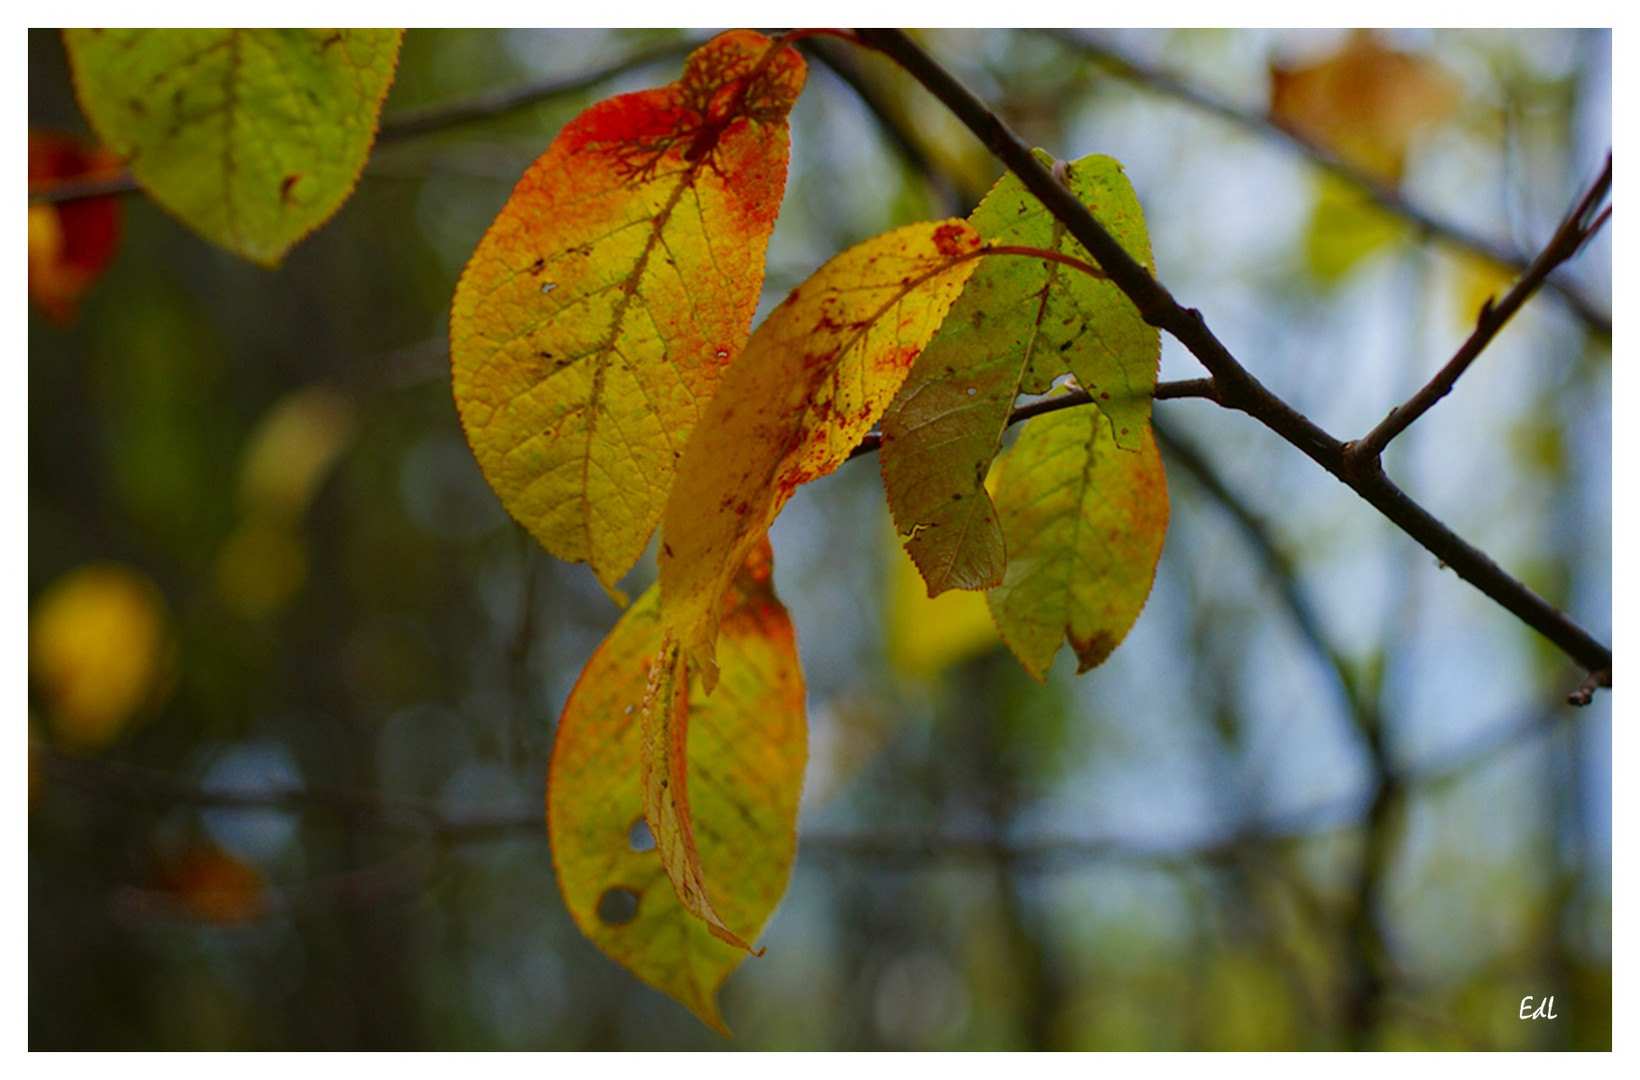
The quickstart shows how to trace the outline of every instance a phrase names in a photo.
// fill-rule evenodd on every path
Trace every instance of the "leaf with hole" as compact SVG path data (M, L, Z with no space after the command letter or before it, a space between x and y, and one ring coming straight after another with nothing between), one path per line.
M882 475L895 524L932 597L950 588L987 589L1002 582L1008 555L985 479L1019 395L1047 393L1057 377L1071 373L1109 419L1119 445L1136 450L1148 421L1160 352L1159 337L1114 284L1062 263L1014 254L984 258L936 335L914 365L900 393L883 418ZM1086 262L1090 257L1011 172L1002 178L971 215L970 223L989 244L1047 249ZM1063 180L1128 251L1148 262L1148 241L1142 212L1120 165L1110 157L1092 155L1060 168ZM1037 150L1045 165L1053 159Z
M511 514L553 554L568 561L586 561L613 596L615 584L639 558L666 504L678 458L724 371L746 343L764 275L764 254L783 195L789 150L787 115L804 84L805 65L799 54L749 30L718 35L691 54L679 82L599 102L568 123L525 174L469 261L456 290L451 316L451 349L455 396L466 434L485 476Z
M295 243L330 218L354 190L374 141L381 106L395 73L402 30L235 29L77 29L63 32L80 104L100 138L125 159L135 180L153 199L207 239L261 265L274 267Z
M570 913L589 939L644 980L685 1004L716 1030L728 1034L715 1002L716 990L748 953L743 945L729 944L685 901L668 877L668 858L694 862L684 889L711 906L711 917L744 941L754 940L785 891L795 851L797 810L807 752L803 681L790 620L773 592L768 544L757 543L726 597L719 653L721 678L713 695L692 684L662 738L677 750L642 768L644 700L666 635L654 587L633 604L584 669L561 715L548 782L548 827L560 887ZM670 823L647 831L645 782L651 768L664 777L693 825L686 853Z
M849 249L825 264L769 314L725 378L685 451L663 524L660 573L664 610L685 657L701 669L709 689L716 677L712 665L719 599L743 560L799 485L829 473L843 462L883 412L974 269L981 238L965 221L953 220L904 226Z

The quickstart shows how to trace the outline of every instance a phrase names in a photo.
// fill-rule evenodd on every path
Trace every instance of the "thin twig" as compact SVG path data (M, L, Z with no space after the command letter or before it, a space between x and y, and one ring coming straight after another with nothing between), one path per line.
M885 100L881 92L870 83L852 56L832 42L812 39L803 42L798 50L810 56L853 92L875 121L886 143L912 171L921 176L930 189L943 216L963 216L970 210L970 203L954 179L936 163Z
M699 41L683 40L649 49L609 65L573 76L550 78L394 113L382 119L377 143L386 143L445 130L465 124L493 119L559 97L577 93L635 70L682 56L699 45Z
M1397 488L1380 470L1364 475L1345 469L1342 443L1260 384L1213 334L1198 311L1181 306L1144 266L1135 261L1063 184L1033 156L1030 149L981 101L955 79L902 30L861 29L865 43L895 59L984 143L1082 244L1150 324L1167 331L1187 347L1212 374L1220 403L1247 413L1312 458L1449 567L1545 637L1588 670L1610 669L1612 651L1457 535Z
M1234 493L1212 465L1193 445L1173 432L1159 417L1153 417L1152 428L1159 447L1173 463L1182 468L1235 522L1277 586L1277 591L1299 632L1332 673L1356 727L1374 724L1372 703L1367 700L1348 661L1329 640L1314 609L1299 588L1295 566L1276 541L1269 524Z
M1093 397L1087 390L1079 389L1045 398L1016 407L1010 414L1006 426L1012 426L1033 417L1066 409L1093 404ZM1212 379L1195 379L1161 382L1156 385L1152 397L1156 400L1187 398L1203 398L1218 400ZM881 448L882 438L880 432L870 432L864 436L859 444L851 451L846 461L877 452Z
M1390 442L1450 392L1459 378L1557 267L1577 254L1609 217L1609 211L1592 217L1612 187L1612 158L1608 155L1603 171L1559 225L1556 232L1507 294L1494 306L1489 299L1478 316L1475 330L1434 378L1400 406L1395 407L1366 437L1346 446L1345 463L1349 469L1371 468Z
M1168 96L1262 136L1274 138L1289 145L1319 167L1365 192L1376 204L1414 225L1420 232L1520 273L1527 271L1527 257L1515 250L1486 240L1409 202L1395 187L1348 162L1318 142L1267 113L1241 108L1140 60L1111 44L1067 31L1046 31L1054 40L1089 57L1119 77L1152 92ZM1548 285L1590 330L1609 340L1612 332L1611 316L1601 312L1570 283L1550 278Z

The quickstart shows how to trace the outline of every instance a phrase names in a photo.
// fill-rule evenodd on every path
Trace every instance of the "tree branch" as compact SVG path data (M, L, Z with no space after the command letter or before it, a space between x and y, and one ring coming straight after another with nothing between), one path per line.
M1522 274L1529 267L1525 256L1512 248L1490 242L1449 221L1440 219L1408 202L1395 187L1345 161L1323 145L1265 113L1244 109L1188 84L1176 76L1144 63L1110 44L1067 31L1044 31L1060 44L1084 54L1120 78L1155 93L1171 97L1256 134L1284 142L1319 167L1365 192L1376 204L1407 221L1423 233ZM1611 316L1601 312L1571 284L1552 278L1547 284L1589 330L1609 340L1612 332Z
M1612 185L1612 160L1609 154L1602 173L1560 223L1553 237L1502 300L1494 306L1489 299L1478 316L1475 330L1436 376L1403 404L1393 409L1366 437L1345 446L1346 468L1371 471L1387 444L1447 395L1465 371L1557 267L1574 256L1609 218L1609 210L1596 216L1596 212Z
M1093 404L1093 398L1087 390L1077 390L1055 395L1017 407L1011 412L1006 425L1010 427L1033 417L1070 408ZM1191 379L1158 383L1154 389L1153 400L1163 400L1196 397L1218 400L1212 379ZM851 451L846 461L877 452L881 447L881 433L871 432Z
M1132 258L1082 205L981 100L960 84L902 30L861 29L862 41L897 61L956 116L997 156L1082 244L1150 324L1168 332L1186 346L1211 373L1219 403L1247 413L1305 453L1465 579L1544 636L1589 671L1611 668L1611 651L1405 495L1379 469L1364 475L1345 468L1343 444L1260 384L1213 334L1198 311L1181 306L1147 269Z

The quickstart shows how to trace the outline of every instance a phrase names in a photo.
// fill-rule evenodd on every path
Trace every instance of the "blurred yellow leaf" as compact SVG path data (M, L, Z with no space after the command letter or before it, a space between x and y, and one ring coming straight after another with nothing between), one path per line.
M264 415L251 437L243 459L240 494L242 508L249 513L264 513L295 519L304 513L314 493L349 442L353 429L353 410L345 396L326 386L309 386L282 399Z
M1316 177L1316 198L1305 239L1305 255L1307 268L1322 284L1335 285L1371 255L1397 242L1409 234L1409 227L1400 217L1374 203L1366 193L1330 174L1321 174Z
M1387 48L1371 31L1356 30L1336 53L1316 64L1290 68L1272 66L1271 119L1330 148L1343 159L1393 184L1400 179L1409 145L1417 132L1447 119L1460 101L1460 87L1455 77L1428 59Z
M1461 326L1472 328L1487 301L1497 299L1513 284L1516 276L1515 271L1489 259L1465 254L1459 256L1454 277L1454 290L1458 321Z
M298 530L288 523L262 516L253 516L240 523L219 552L214 569L217 592L231 609L250 619L278 610L294 597L306 580L308 565L306 545Z
M74 571L51 586L34 604L30 633L30 666L54 740L73 749L97 750L109 745L144 708L158 704L169 691L175 662L165 605L158 588L145 576L124 566L97 563Z
M1002 644L983 592L953 588L931 599L924 580L907 552L892 533L886 537L892 548L886 635L887 654L895 670L908 678L933 676L951 666Z

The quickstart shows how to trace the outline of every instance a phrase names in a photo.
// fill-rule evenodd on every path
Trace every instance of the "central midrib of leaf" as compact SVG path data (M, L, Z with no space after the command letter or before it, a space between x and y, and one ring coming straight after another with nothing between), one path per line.
M644 245L623 285L621 298L612 314L608 331L598 344L589 398L584 452L581 456L580 500L587 512L580 515L580 523L587 551L596 552L592 529L590 489L594 440L597 433L607 372L615 344L623 331L626 316L636 298L650 259L670 218L685 194L693 188L702 169L712 162L713 153L709 150L692 156L688 168L679 173L679 180L665 203L653 219ZM776 40L743 79L736 101L716 123L709 116L709 103L701 113L701 129L696 135L709 131L713 137L713 147L736 121L753 119L746 107L747 98L754 84L764 73L773 57L785 46ZM668 429L665 434L670 445L672 435Z

